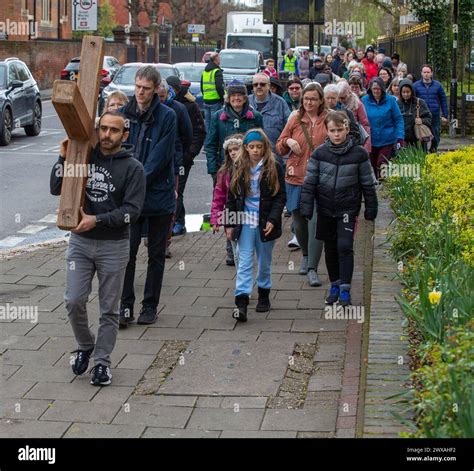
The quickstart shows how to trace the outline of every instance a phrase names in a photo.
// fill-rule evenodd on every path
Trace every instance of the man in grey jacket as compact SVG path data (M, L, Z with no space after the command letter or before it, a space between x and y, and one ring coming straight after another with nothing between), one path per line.
M98 129L99 144L94 148L88 167L84 206L80 209L82 217L78 226L72 231L66 256L67 263L65 305L78 347L71 359L72 371L77 375L83 375L88 368L90 356L93 354L95 364L91 384L98 386L111 385L110 355L115 345L119 326L119 306L125 272L129 260L130 242L130 224L136 221L141 213L145 197L146 181L142 164L133 157L133 146L122 146L128 136L125 116L116 110L104 114L100 119ZM51 172L50 189L52 195L60 195L63 175L75 175L76 169L66 162L68 139L61 142L60 157ZM98 275L100 315L97 342L89 328L87 304L95 271Z
M253 87L254 93L249 96L249 102L251 106L262 114L263 120L263 128L268 137L271 142L274 153L280 158L275 151L275 146L278 139L285 126L290 114L289 108L284 99L270 91L270 79L265 73L258 73L253 78Z

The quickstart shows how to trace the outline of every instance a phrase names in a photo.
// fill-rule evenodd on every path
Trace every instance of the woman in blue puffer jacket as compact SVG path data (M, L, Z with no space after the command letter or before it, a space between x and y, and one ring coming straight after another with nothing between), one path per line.
M370 124L372 149L370 155L370 160L376 176L379 177L380 169L381 165L389 160L393 155L396 149L405 145L404 122L397 101L395 97L386 93L382 78L376 77L370 81L367 93L362 99Z

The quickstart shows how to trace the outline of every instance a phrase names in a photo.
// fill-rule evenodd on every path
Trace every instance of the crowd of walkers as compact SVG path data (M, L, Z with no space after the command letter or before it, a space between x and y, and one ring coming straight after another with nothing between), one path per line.
M365 220L375 220L378 211L376 190L382 165L388 162L402 146L417 145L435 152L439 143L440 121L447 118L446 96L440 83L434 80L431 66L422 67L420 80L414 82L396 53L390 58L368 46L367 51L335 49L332 55L297 58L290 49L278 68L291 74L285 85L280 81L276 61L268 59L265 70L253 77L251 89L235 80L225 85L218 53L213 53L200 81L204 100L204 117L186 83L173 76L163 80L155 66L143 66L135 76L135 95L129 100L121 91L109 95L104 112L96 122L98 142L92 153L80 224L72 231L66 256L67 266L65 304L77 344L71 367L77 376L85 373L93 356L92 385L111 384L110 358L119 330L134 322L136 263L140 243L146 242L148 260L138 324L156 323L166 257L172 257L169 248L171 237L186 234L183 194L196 157L203 148L214 189L210 219L214 234L223 231L227 241L226 264L236 269L235 306L231 315L240 322L247 322L248 306L254 284L254 259L256 255L257 312L269 311L272 282L272 254L275 242L282 234L282 215L292 217L290 247L301 249L302 257L298 273L307 276L309 286L322 286L318 271L323 250L330 281L326 303L350 306L354 254L353 247L362 200ZM86 308L95 272L99 282L100 321L97 340L90 330ZM67 138L61 145L60 156L51 173L51 193L59 196L69 151Z

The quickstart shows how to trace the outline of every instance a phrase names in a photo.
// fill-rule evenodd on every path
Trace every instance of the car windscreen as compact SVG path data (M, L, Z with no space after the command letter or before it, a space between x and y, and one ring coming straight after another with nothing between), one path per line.
M67 65L65 69L66 70L79 70L80 60L76 60L72 59Z
M257 57L258 56L254 54L238 53L225 52L220 54L220 67L224 69L226 68L239 69L254 69L258 67Z
M203 72L205 67L183 66L177 66L177 68L180 74L181 78L181 79L186 80L192 82L200 82L202 73Z
M260 51L263 53L272 52L272 47L273 41L270 36L254 36L232 35L228 35L227 39L227 43L226 47L232 49L248 49Z
M127 67L122 67L117 73L113 81L115 84L128 85L134 85L135 79L136 74L140 67L129 66ZM166 78L173 75L178 76L176 69L167 67L163 68L157 67L158 71L160 72L161 78L167 79Z

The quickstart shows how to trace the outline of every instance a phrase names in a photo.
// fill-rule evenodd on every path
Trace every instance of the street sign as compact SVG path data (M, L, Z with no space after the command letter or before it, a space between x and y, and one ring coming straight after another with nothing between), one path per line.
M466 94L466 101L473 102L474 102L474 94Z
M205 25L199 24L188 24L188 34L205 34Z
M97 31L97 0L73 0L73 31Z
M199 34L194 33L193 35L192 33L192 42L199 42Z

